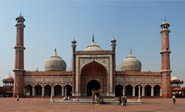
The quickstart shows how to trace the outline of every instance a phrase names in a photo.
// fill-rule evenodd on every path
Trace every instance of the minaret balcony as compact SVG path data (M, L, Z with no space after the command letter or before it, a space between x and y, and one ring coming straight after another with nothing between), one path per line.
M171 70L162 70L159 72L164 73L162 72L167 72L171 73L173 71Z
M160 51L160 53L161 54L165 53L170 54L172 52L169 50L164 50Z
M163 29L159 32L161 33L165 32L170 33L170 30L168 29Z
M15 26L19 28L25 28L25 27L24 23L17 23Z
M22 51L26 49L25 48L24 46L20 46L18 45L14 47L14 49Z
M13 71L18 74L24 72L26 70L22 69L14 69Z

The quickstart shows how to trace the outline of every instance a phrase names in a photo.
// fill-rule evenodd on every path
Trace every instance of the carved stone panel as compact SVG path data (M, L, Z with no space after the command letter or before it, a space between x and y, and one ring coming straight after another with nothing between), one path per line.
M23 80L26 82L32 82L32 78L30 77L28 77Z
M44 81L47 82L51 82L52 80L52 78L51 77L48 77L44 78Z
M72 82L72 78L64 78L64 82Z
M116 82L123 82L123 78L121 77L117 77L116 80Z
M43 80L40 76L39 78L35 78L35 82L42 82Z
M126 78L126 82L133 82L133 78Z
M142 83L143 79L142 81L142 78L136 78L135 81L141 83Z
M61 82L61 78L57 77L55 77L54 80L54 82Z
M145 78L145 82L150 83L152 82L152 78Z
M161 83L161 78L154 78L154 83Z

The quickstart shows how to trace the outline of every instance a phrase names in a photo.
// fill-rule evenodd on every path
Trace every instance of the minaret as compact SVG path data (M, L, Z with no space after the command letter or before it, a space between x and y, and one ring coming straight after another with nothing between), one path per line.
M115 53L116 47L116 39L113 37L111 41L112 51L112 75L113 73L112 77L113 75L112 79L112 83L113 81L112 86L113 87L112 90L113 90L112 95L115 95L115 76L116 72L115 74L116 68L116 51Z
M24 30L25 26L24 23L25 19L24 18L21 14L20 12L20 15L16 18L17 24L15 25L17 29L16 40L16 44L14 48L15 50L15 66L14 70L13 70L15 74L14 87L13 93L13 97L23 97L23 81L24 65L24 49L25 51L24 42Z
M170 25L171 24L167 24L169 23L165 20L162 24L161 26L162 30L160 32L162 36L162 48L160 54L161 52L161 65L162 81L162 97L171 97L171 88L170 75L172 71L171 72L170 65L170 52L171 54L169 43L169 36L170 30L168 29Z
M72 89L72 96L76 95L75 94L75 77L76 79L75 75L76 69L76 64L75 66L76 62L76 53L75 55L76 49L76 45L77 41L74 39L70 42L72 43L71 47L72 46L73 55L73 59L72 68L73 76Z

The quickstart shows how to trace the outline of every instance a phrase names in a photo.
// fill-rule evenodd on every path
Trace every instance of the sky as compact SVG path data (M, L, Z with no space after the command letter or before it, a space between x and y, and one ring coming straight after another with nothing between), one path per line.
M185 80L185 32L185 1L149 0L136 0L93 0L44 0L0 0L0 53L1 51L0 60L0 85L2 85L2 80L10 73L13 77L14 73L13 73L15 58L15 51L14 49L16 37L16 28L15 26L16 22L15 18L19 16L20 12L26 20L25 22L24 39L26 49L24 53L25 57L25 70L30 71L35 71L38 67L39 71L45 71L45 63L47 59L54 55L54 50L56 47L58 55L64 59L67 64L67 70L71 70L72 54L71 42L74 38L77 42L77 50L84 50L91 42L93 33L95 34L95 43L105 50L111 50L111 40L113 37L117 40L116 53L116 69L120 71L120 65L123 59L125 59L129 54L130 48L132 48L133 55L142 62L142 71L146 71L149 69L153 72L160 72L161 66L161 57L160 53L161 47L161 41L160 26L165 18L170 25L170 37L171 63L172 77L174 74L181 80Z

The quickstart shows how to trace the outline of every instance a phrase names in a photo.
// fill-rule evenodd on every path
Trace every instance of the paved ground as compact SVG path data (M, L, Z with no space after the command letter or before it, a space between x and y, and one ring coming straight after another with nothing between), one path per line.
M38 98L21 98L19 102L15 100L17 99L11 98L0 98L0 112L185 112L185 99L177 99L177 103L176 104L172 104L172 99L142 99L143 103L144 104L136 104L128 105L125 107L118 105L102 105L82 104L56 104L50 103L48 98L42 98L44 99Z

